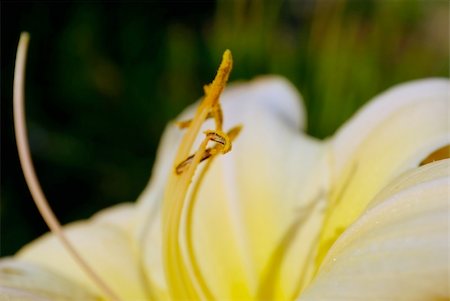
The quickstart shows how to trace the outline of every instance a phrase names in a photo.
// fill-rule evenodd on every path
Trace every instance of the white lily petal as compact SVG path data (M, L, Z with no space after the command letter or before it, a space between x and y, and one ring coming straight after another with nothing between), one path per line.
M392 88L372 101L360 111L341 129L337 133L331 142L331 177L332 189L331 200L326 221L321 237L321 245L318 263L341 232L352 223L361 213L378 192L391 181L404 172L415 167L432 152L450 143L449 129L448 125L450 104L449 92L450 86L449 81L445 79L431 79L408 83Z
M376 300L416 301L423 300L446 300L450 299L449 284L450 265L447 254L450 254L449 237L450 198L449 194L450 172L450 160L447 159L430 164L409 172L392 183L375 198L366 212L336 241L326 258L314 282L302 296L303 301Z
M297 284L306 265L306 259L320 228L323 205L322 193L324 188L323 175L325 163L324 148L320 142L306 137L298 132L305 124L304 114L299 95L287 81L278 77L263 77L247 83L232 84L224 91L221 100L224 116L224 131L238 124L244 125L242 131L233 144L233 149L230 153L215 159L202 182L194 205L191 230L183 228L183 231L192 231L192 258L185 259L194 261L205 284L216 298L229 299L254 297L260 288L257 282L266 277L279 254L274 254L277 246L299 220L303 221L302 228L291 240L289 251L284 254L289 264L283 264L280 272L283 282L274 284L278 291L284 291L286 295L292 294L299 289ZM156 185L152 184L140 200L142 211L152 208L154 213L145 212L152 220L146 221L147 233L144 241L146 270L161 291L165 287L162 267L160 215L158 204L162 199L162 181ZM158 167L172 169L174 165L173 158L181 136L170 128L164 136L160 153L166 153L159 160ZM194 105L185 111L178 120L185 120L191 118L195 109ZM303 220L306 209L313 213L308 220ZM204 124L204 129L213 128L212 121ZM308 206L313 202L317 202L318 206ZM189 252L184 245L185 254ZM197 143L204 138L199 137Z
M125 300L143 300L147 299L145 284L141 276L136 257L132 249L132 238L119 225L124 225L122 217L115 220L112 216L121 216L124 211L115 209L114 214L106 213L98 215L96 220L81 221L70 224L64 227L65 234L81 255L93 269L118 296ZM16 256L22 260L37 264L56 272L73 281L77 281L99 295L103 294L68 253L57 238L49 233L22 248Z
M71 281L56 273L40 266L14 259L5 258L0 261L0 300L19 301L72 301L84 300L89 301L95 301L99 300L100 296L95 294L87 288L82 286L78 283Z
M163 197L165 187L169 173L173 170L175 156L183 135L183 131L178 128L174 123L169 123L162 136L157 153L150 180L144 190L139 197L137 202L139 207L137 214L136 231L137 236L141 235L140 231L147 228L146 222L154 223L151 221L154 214L155 208L159 208L161 202Z
M325 149L320 142L298 133L303 121L300 97L290 84L279 78L268 77L254 80L248 83L232 85L223 93L221 99L225 120L225 130L237 124L243 124L242 131L233 144L233 151L216 159L211 165L199 187L194 206L191 229L192 243L191 261L196 262L199 273L213 296L219 299L274 298L285 298L296 292L303 275L301 271L307 270L307 259L320 227L323 206ZM265 281L274 286L273 290L259 286ZM283 245L284 252L278 254L277 247Z

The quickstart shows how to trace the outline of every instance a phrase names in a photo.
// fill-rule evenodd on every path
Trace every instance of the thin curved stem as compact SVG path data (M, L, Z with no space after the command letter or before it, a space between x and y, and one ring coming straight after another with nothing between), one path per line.
M22 33L20 37L16 58L14 78L14 117L15 133L21 167L22 167L26 182L29 188L34 201L41 215L51 231L58 237L62 244L77 263L88 276L109 299L116 301L120 301L119 298L97 274L81 256L70 242L64 233L61 225L52 210L42 190L36 175L31 157L27 135L24 105L24 91L25 73L26 57L29 41L29 33Z

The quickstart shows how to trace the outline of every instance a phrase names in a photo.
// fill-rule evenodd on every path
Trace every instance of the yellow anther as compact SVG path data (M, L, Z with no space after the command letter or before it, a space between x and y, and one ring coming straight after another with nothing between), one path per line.
M204 93L206 96L209 92L210 85L207 84L203 86Z
M213 101L212 106L218 103L219 97L223 90L227 81L232 68L232 56L230 50L226 50L223 55L222 61L217 72L217 74L212 83L211 83L206 90L208 92L206 93L207 97L211 97Z
M240 133L242 129L242 125L238 125L230 129L227 133L228 137L229 137L230 141L234 141L235 139Z
M217 143L222 145L223 146L221 150L222 153L224 154L230 151L231 149L231 142L227 134L219 130L208 130L204 132L206 134L206 138Z
M177 121L176 124L180 129L188 128L191 124L192 123L192 119L188 119L190 120Z
M195 157L195 153L191 155L179 164L177 165L175 170L178 175L182 173L192 162L193 158ZM216 154L217 154L217 151L213 148L209 148L205 150L201 157L200 162L207 160L207 159Z
M205 150L202 155L200 162L202 162L220 153L224 153L224 145L228 140L229 144L229 148L228 151L232 150L231 149L231 143L239 134L243 126L239 125L234 127L225 134L221 133L223 136L218 135L216 131L206 131L207 135L205 139L215 141L216 143L215 145ZM189 156L175 167L175 171L177 175L182 174L190 165L196 153Z

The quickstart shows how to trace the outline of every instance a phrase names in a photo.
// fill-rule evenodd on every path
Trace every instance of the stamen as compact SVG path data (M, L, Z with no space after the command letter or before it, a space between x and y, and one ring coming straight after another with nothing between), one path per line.
M211 110L208 114L206 118L207 119L214 118L216 124L216 128L220 130L222 130L223 120L223 114L222 109L219 102L217 104L213 106ZM192 119L188 119L190 120L185 120L176 122L177 126L181 129L184 129L189 127L192 121Z
M178 175L180 174L189 167L192 162L194 157L195 157L195 154L192 154L182 162L176 166L176 172ZM209 148L204 151L200 160L200 162L204 161L208 159L214 154L211 153L215 150L211 148Z
M242 129L242 125L237 125L228 131L227 134L230 140L232 141L236 140L235 139L240 133Z
M184 129L189 127L192 122L192 119L188 119L190 120L177 121L176 124L180 129ZM214 117L213 113L211 112L207 115L206 119L209 119Z
M190 118L189 120L179 121L176 122L176 125L181 129L188 128L190 125L192 121Z
M199 163L219 153L224 153L231 149L231 138L222 132L222 112L219 102L219 97L224 88L229 76L232 66L231 52L226 50L216 76L212 83L204 87L205 96L198 108L194 118L189 123L189 127L180 144L175 160L174 172L169 177L163 204L163 249L165 270L172 299L191 300L212 299L209 293L195 270L195 265L189 261L189 254L181 251L180 243L186 246L186 240L180 240L181 227L187 228L185 224L182 225L182 216L186 209L190 207L189 200L185 200L187 193ZM215 131L210 131L193 155L189 154L203 123L212 113L216 127ZM207 144L211 139L217 143L213 147L207 148Z
M222 131L223 121L223 112L220 103L218 103L212 107L212 109L211 114L212 114L215 121L216 129Z
M210 84L207 84L203 86L204 93L206 96L209 92Z
M211 112L212 108L218 103L219 97L223 90L228 79L232 66L232 61L231 52L228 50L224 53L221 65L213 82L208 86L207 91L208 91L203 100L199 106L190 126L182 141L177 154L176 162L179 162L188 156L200 128L203 123Z
M23 170L26 182L29 188L34 201L42 217L51 231L61 242L68 252L86 274L110 300L120 301L120 299L89 265L70 242L64 233L62 227L51 208L43 192L36 175L31 157L27 136L24 105L24 91L25 73L26 57L29 41L29 33L22 33L20 37L16 58L14 77L14 118L15 132L20 162Z
M211 140L220 144L223 146L222 151L223 155L231 150L231 142L227 134L226 134L219 130L208 130L204 132L206 135L207 139Z
M220 142L210 138L210 140L213 140L217 142L214 146L206 149L203 154L200 160L200 162L202 162L219 153L219 152L226 153L223 151L224 147L223 147L225 143ZM187 158L176 166L175 170L178 175L182 173L192 162L193 159L195 155L195 153L194 153ZM231 142L237 137L240 132L242 128L243 127L239 125L239 126L234 127L225 135L227 138L229 145L230 143L229 149L227 152L231 149ZM222 142L224 140L226 139L222 139Z

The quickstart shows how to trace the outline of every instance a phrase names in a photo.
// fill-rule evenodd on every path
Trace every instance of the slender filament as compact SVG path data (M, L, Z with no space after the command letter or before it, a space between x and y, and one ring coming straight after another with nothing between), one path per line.
M30 153L26 127L24 104L24 91L25 73L26 57L29 41L29 33L22 33L20 37L16 58L14 78L14 118L15 132L20 162L22 167L26 182L29 188L34 201L41 215L51 231L59 240L80 267L86 274L110 300L119 301L120 299L102 279L93 270L77 251L65 235L61 225L51 208L44 194L37 178Z

